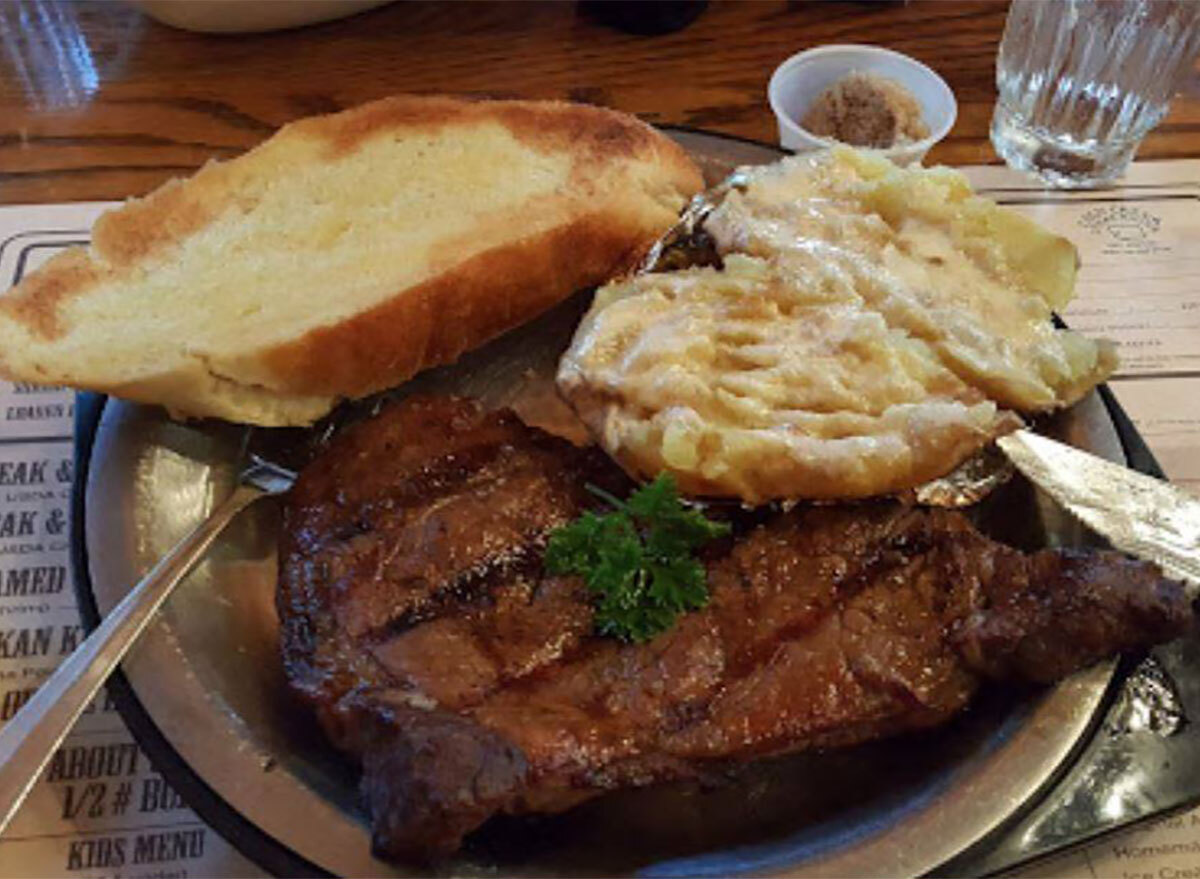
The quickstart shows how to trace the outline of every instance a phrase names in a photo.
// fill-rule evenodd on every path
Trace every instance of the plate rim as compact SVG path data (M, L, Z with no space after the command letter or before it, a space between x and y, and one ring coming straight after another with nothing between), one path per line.
M236 849L261 868L276 876L334 876L263 830L218 793L192 768L150 715L122 669L115 670L106 685L122 719L155 768L166 778L198 816ZM98 430L109 399L107 395L85 392L77 394L75 421L75 473L71 501L71 561L74 572L73 582L82 623L89 633L99 624L101 617L93 586L87 546L87 487ZM964 849L953 860L994 844L1004 831L1051 792L1067 770L1078 760L1084 743L1089 740L1114 695L1121 676L1112 675L1085 734L1038 791L1006 817L995 829ZM1150 450L1106 384L1096 390L1130 468L1159 477L1163 474ZM660 125L659 129L703 136L770 149L783 156L790 152L763 141L682 125Z

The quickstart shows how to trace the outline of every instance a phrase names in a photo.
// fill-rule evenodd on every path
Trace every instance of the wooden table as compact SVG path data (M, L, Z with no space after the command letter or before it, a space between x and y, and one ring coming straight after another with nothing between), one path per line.
M235 156L292 118L336 109L400 91L567 98L628 110L655 122L685 124L773 142L776 124L766 102L766 82L775 66L795 51L832 41L876 43L910 54L937 69L952 85L960 105L958 124L930 159L953 164L997 161L986 136L994 99L994 59L1007 8L1003 2L713 2L691 26L670 35L649 37L618 32L588 17L573 3L399 3L330 23L284 32L232 36L195 34L168 28L121 3L0 2L0 187L0 203L103 199L143 193L170 177L185 174L209 159ZM1200 99L1178 99L1169 118L1143 142L1141 158L1200 156Z

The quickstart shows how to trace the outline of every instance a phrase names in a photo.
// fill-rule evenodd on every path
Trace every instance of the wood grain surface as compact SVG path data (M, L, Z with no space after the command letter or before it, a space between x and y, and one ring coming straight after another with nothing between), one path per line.
M598 22L573 2L461 3L400 2L338 21L288 31L245 35L204 35L164 27L123 3L0 2L0 203L105 199L145 193L168 178L188 173L209 159L230 157L261 140L290 118L333 110L396 92L445 92L478 95L569 98L627 110L653 122L683 124L773 142L776 124L766 102L766 81L777 64L796 51L824 43L859 42L888 46L923 60L948 79L960 103L958 124L930 159L953 164L997 161L986 136L994 99L994 58L1007 10L1003 2L713 2L691 26L670 35L649 37L622 33ZM1142 145L1142 159L1200 155L1200 99L1178 98L1169 117Z

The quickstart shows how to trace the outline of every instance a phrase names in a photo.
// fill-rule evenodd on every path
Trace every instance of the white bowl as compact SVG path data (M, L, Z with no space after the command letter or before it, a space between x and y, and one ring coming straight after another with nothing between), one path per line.
M801 52L788 58L775 71L770 80L768 94L770 105L778 120L780 146L800 152L830 147L836 141L811 134L799 124L810 106L830 85L851 72L871 73L894 80L908 90L921 106L923 118L931 134L922 140L906 142L878 151L896 163L904 165L920 161L934 144L943 139L953 126L957 116L957 105L952 91L943 79L929 67L903 54L876 46L843 44L825 46Z
M181 29L205 33L249 33L291 28L342 18L387 3L392 0L127 0L145 14L165 24Z

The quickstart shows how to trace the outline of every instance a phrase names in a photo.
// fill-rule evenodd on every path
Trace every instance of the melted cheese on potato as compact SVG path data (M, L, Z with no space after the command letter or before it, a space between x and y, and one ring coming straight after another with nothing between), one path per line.
M1020 423L1014 412L1038 412L1069 403L1106 375L1114 364L1111 348L1052 326L1050 309L1070 299L1076 254L1068 242L972 193L961 176L945 169L902 170L868 154L839 150L751 171L745 191L732 193L705 223L724 258L724 267L645 275L602 288L560 366L559 386L605 448L631 472L646 477L668 469L691 494L737 496L748 502L785 498L845 498L894 493L944 474L996 435Z

